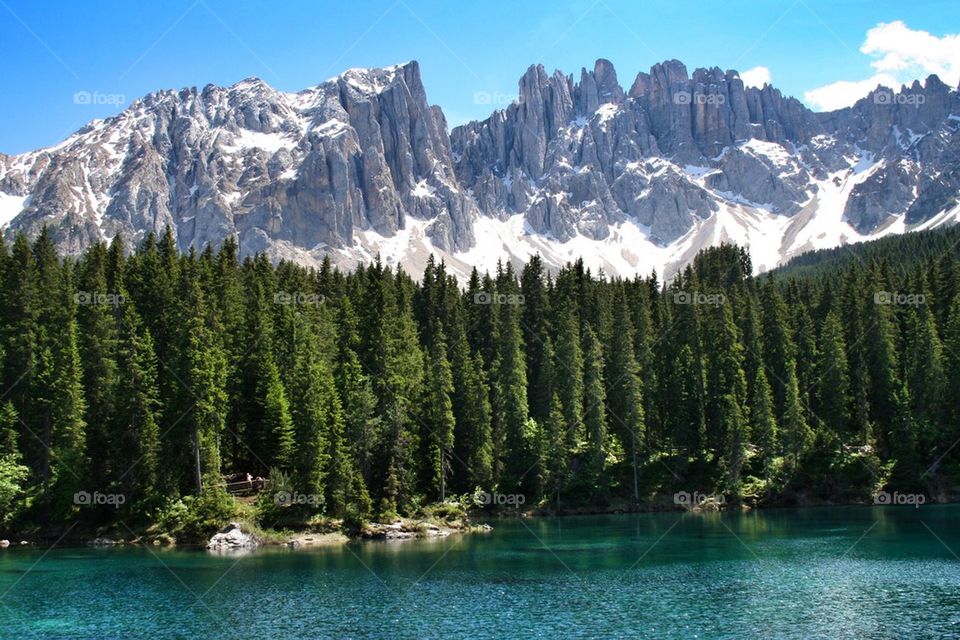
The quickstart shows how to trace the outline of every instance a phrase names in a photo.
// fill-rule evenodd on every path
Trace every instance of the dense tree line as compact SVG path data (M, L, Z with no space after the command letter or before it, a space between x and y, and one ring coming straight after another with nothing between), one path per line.
M256 256L239 260L236 242L181 255L171 233L147 237L132 254L119 237L76 258L60 259L46 230L32 244L22 235L0 245L0 338L3 394L0 415L0 516L8 525L82 518L101 522L117 516L117 505L78 507L74 495L80 491L123 494L122 514L144 520L182 496L223 492L228 473L263 475L312 497L309 509L331 515L362 518L412 512L420 505L477 490L524 494L528 505L562 506L637 502L678 490L717 491L734 501L860 500L885 485L940 493L957 479L960 369L960 265L951 252L934 252L906 268L893 268L884 254L800 276L754 278L748 254L732 245L707 250L669 284L650 277L618 280L591 273L579 261L551 275L536 256L517 273L509 264L490 274L473 273L465 289L432 258L420 282L378 261L345 274L324 263L317 270Z

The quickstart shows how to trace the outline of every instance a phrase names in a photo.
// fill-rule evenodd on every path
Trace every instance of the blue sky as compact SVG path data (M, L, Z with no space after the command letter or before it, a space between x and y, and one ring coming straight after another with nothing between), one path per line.
M937 70L956 86L960 65L960 38L948 37L960 31L960 12L955 1L801 0L668 2L593 0L446 2L435 0L367 0L344 2L252 2L217 0L175 0L152 4L115 1L51 2L0 0L0 60L4 89L0 107L0 153L16 153L56 143L91 119L111 115L134 99L155 89L230 83L256 75L278 88L291 91L314 85L351 67L388 65L418 59L430 101L441 106L452 124L488 115L494 103L503 103L516 93L517 79L532 62L575 73L601 56L614 62L622 84L628 87L637 73L664 59L677 58L692 67L715 66L745 70L765 67L752 77L772 77L773 85L818 107L851 100L873 81L899 82ZM79 92L90 97L89 103L74 98Z

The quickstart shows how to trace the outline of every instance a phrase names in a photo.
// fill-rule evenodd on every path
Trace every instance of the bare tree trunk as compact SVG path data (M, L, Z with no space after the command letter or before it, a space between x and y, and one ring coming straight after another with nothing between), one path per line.
M194 458L195 478L195 482L198 495L202 493L202 477L200 456L199 435L199 427L194 425L193 434L193 448Z

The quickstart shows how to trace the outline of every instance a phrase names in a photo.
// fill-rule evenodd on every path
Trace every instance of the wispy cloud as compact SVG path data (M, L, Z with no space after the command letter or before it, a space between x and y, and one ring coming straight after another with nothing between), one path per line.
M960 34L949 34L939 37L922 30L910 29L902 20L888 23L879 23L868 31L859 51L875 59L870 63L875 74L863 80L842 80L804 92L804 98L812 107L823 110L832 110L852 105L855 101L865 96L879 85L895 89L902 85L935 73L944 82L955 87L960 79Z
M771 84L771 74L770 69L764 66L758 66L739 73L745 86L752 87L762 88L764 84Z

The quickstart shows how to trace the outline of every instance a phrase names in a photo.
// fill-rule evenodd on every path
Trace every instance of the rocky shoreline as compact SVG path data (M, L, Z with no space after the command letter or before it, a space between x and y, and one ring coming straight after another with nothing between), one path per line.
M439 522L410 518L403 518L389 523L368 523L349 535L341 530L307 531L282 535L272 531L263 531L238 521L229 522L205 542L201 540L178 541L169 536L137 536L128 539L99 535L91 538L84 536L62 540L59 546L82 546L104 548L147 544L158 547L201 547L212 553L237 553L248 552L261 548L278 548L301 549L342 545L354 540L377 541L392 541L439 539L458 534L490 532L493 528L486 524L475 524L461 521ZM0 549L15 547L46 547L43 542L24 540L16 542L0 538Z
M111 547L144 544L161 547L202 547L212 552L226 552L249 551L259 548L282 548L297 549L341 545L356 540L391 542L409 540L442 539L455 534L484 533L493 530L490 525L458 520L443 522L412 518L402 518L393 522L364 524L359 530L348 533L338 529L299 532L281 536L275 532L260 532L240 522L230 522L207 540L178 541L167 535L141 536L127 539L98 535L92 538L81 535L62 539L59 546ZM504 510L483 514L488 519L555 517L673 512L712 513L732 511L854 506L876 506L871 503L850 501L830 502L801 499L794 502L751 504L742 503L731 504L712 496L695 504L680 504L661 496L661 499L640 503L620 503L601 506L587 505L519 510ZM47 547L42 539L57 540L59 536L44 536L38 539L34 536L8 534L10 539L0 539L0 549L27 547ZM928 505L957 503L959 499L931 500Z
M364 525L355 536L349 536L339 531L297 534L281 538L264 538L237 522L232 522L212 537L205 547L208 551L218 553L245 552L264 547L286 547L292 549L341 545L355 539L364 540L398 541L407 540L444 538L456 534L479 532L488 532L493 529L487 524L474 525L457 522L438 524L421 520L409 519L401 519L391 523L369 523Z

